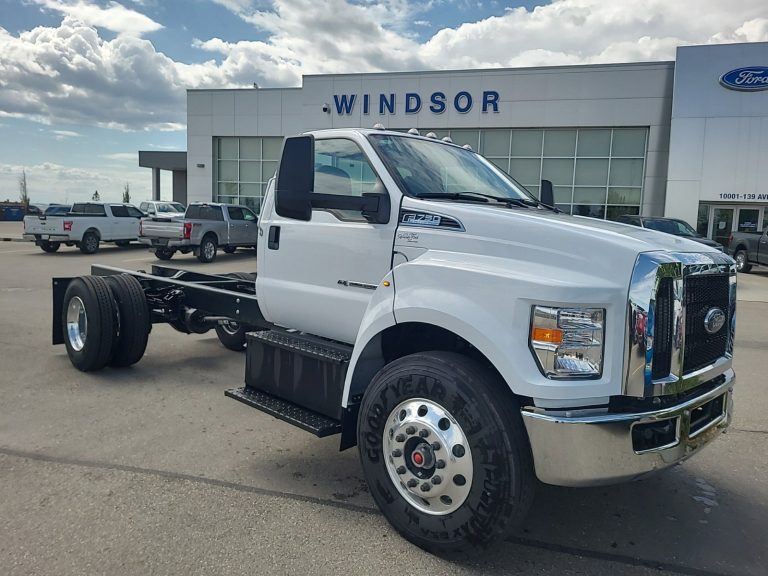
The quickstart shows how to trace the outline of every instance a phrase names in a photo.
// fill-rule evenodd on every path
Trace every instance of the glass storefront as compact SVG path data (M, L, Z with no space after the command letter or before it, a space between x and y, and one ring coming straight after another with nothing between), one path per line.
M246 205L258 214L267 183L276 171L282 144L283 137L219 137L214 139L214 201Z
M433 130L439 138L448 136L458 145L468 144L528 188L538 198L541 179L552 180L556 205L566 213L599 218L614 219L623 214L639 214L643 191L647 128L590 128L586 129L489 129L419 130L424 135ZM268 180L276 170L282 141L281 137L221 137L214 140L215 166L214 182L216 201L242 203L258 212Z
M698 209L697 232L702 235L713 239L727 247L731 232L759 232L768 228L768 207L760 206L741 206L710 204L700 204Z

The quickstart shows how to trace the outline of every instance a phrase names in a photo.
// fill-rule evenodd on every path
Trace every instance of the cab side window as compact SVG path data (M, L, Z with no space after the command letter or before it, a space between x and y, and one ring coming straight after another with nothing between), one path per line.
M367 159L358 145L351 140L338 138L332 139L315 140L315 147L314 192L318 193L345 196L354 196L361 197L364 193L372 192L380 181ZM340 220L365 221L359 211L331 209L329 211Z
M228 207L228 211L230 220L236 221L240 221L244 220L244 217L242 208L236 207Z

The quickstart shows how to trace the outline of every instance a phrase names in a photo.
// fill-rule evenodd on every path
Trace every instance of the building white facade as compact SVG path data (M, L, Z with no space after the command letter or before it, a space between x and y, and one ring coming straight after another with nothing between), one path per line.
M720 77L740 67L757 67L749 80L751 88L762 88L760 66L768 66L768 43L687 47L678 49L677 63L667 62L509 69L305 76L301 88L276 89L188 90L187 201L236 201L258 208L268 179L274 174L283 137L313 129L383 125L388 129L434 131L439 137L450 136L455 143L469 144L538 195L540 179L553 180L556 204L570 213L611 219L623 214L680 216L696 226L700 203L708 207L705 233L718 232L714 204L736 204L728 194L747 194L739 203L754 204L755 228L768 223L768 188L760 178L760 166L768 166L768 90L740 91L721 85ZM731 215L731 226L738 227L738 208Z

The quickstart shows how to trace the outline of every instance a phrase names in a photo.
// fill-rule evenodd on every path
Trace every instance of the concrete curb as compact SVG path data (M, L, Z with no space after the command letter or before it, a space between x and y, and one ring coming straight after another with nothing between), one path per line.
M22 242L26 241L22 238L14 237L2 237L4 238L0 238L0 241L18 242Z

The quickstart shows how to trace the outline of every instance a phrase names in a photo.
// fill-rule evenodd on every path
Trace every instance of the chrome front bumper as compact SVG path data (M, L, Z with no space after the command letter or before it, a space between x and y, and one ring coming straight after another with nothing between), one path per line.
M724 373L724 382L708 392L680 404L655 411L639 413L620 413L573 417L548 415L533 408L523 408L522 415L530 440L537 476L544 483L563 486L589 486L630 481L685 460L711 441L730 425L732 410L732 391L735 380L734 372L730 369ZM633 429L638 425L669 422L675 428L670 442L656 448L636 452L633 443ZM703 405L723 407L709 421L692 432L692 414Z

